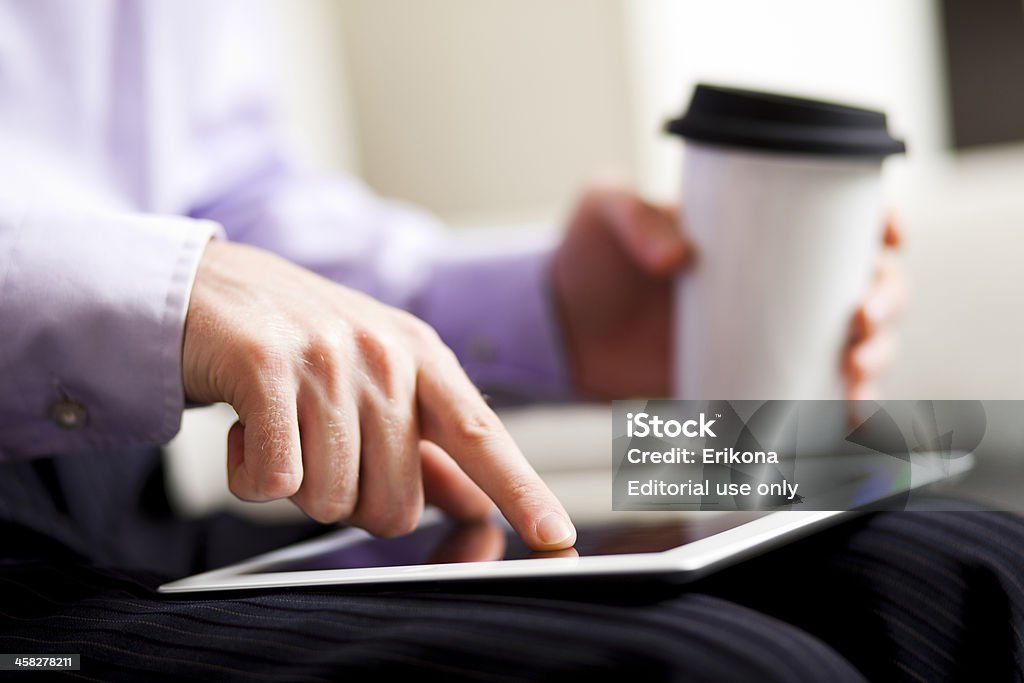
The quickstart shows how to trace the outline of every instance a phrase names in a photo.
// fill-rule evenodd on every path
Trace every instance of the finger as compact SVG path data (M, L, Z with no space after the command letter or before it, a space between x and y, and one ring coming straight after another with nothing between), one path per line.
M431 554L428 563L448 563L493 561L502 559L506 548L506 536L499 527L486 521L479 521L474 523L461 525L445 538Z
M526 460L498 418L463 372L453 354L443 348L421 367L418 381L423 437L440 445L459 465L494 501L512 526L528 545L535 549L547 550L571 546L575 541L576 532L565 510Z
M849 384L846 395L846 400L851 401L866 401L877 402L879 399L879 393L874 385L868 382L858 382Z
M903 233L895 216L892 212L886 214L883 235L883 245L892 248L898 248L903 242Z
M303 475L295 395L285 387L280 387L277 393L263 396L253 409L239 412L240 420L229 433L228 481L231 492L240 499L257 502L290 497L299 490Z
M410 397L406 406L375 392L368 392L360 404L360 421L361 441L359 501L352 522L378 536L390 537L408 533L415 529L423 510L424 496L421 474L417 421L414 395L411 389L403 394Z
M322 523L332 523L347 519L354 513L358 502L360 439L358 412L355 402L349 399L338 406L324 398L310 386L300 398L299 418L303 468L303 480L299 490L291 500L310 517Z
M876 334L851 347L847 354L845 365L845 374L850 381L857 384L866 382L880 376L889 368L896 353L896 341L894 335L888 334Z
M874 334L900 317L906 308L908 297L908 287L902 270L893 258L883 255L880 261L875 279L862 306L855 313L851 338L856 341Z
M484 519L494 512L494 503L469 477L444 450L432 442L424 440L420 442L422 473L426 502L438 507L451 517L462 520Z
M237 476L232 474L244 468L244 455L245 449L244 444L245 434L245 430L240 421L236 421L229 430L227 440L227 468L229 485L229 489L235 492L230 482Z
M646 202L626 190L610 190L602 194L600 204L602 215L621 245L632 260L650 274L667 275L681 268L692 255L691 245L680 229L677 213L669 207L659 207Z

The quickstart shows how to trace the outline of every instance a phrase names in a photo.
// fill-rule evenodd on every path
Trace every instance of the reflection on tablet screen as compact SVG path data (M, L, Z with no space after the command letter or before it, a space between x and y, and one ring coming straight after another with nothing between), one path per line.
M685 514L674 520L658 523L630 524L626 523L578 528L578 540L574 548L568 551L540 552L532 551L502 522L491 520L469 523L447 521L426 525L406 536L388 539L380 539L355 531L352 539L326 551L299 558L262 565L245 573L251 574L275 572L408 566L414 565L574 556L588 556L662 552L727 530L767 514L763 512L735 512L726 514Z

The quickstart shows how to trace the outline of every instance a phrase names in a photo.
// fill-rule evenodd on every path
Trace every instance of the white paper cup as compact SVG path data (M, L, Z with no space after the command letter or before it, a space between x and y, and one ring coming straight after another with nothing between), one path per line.
M696 400L842 399L846 393L841 364L854 312L868 291L881 244L883 227L881 172L883 154L845 154L816 150L763 149L757 146L786 147L777 134L761 142L755 135L746 146L687 139L685 154L681 220L683 230L696 246L695 263L677 278L675 297L675 397ZM782 131L796 136L795 148L807 140L783 126Z

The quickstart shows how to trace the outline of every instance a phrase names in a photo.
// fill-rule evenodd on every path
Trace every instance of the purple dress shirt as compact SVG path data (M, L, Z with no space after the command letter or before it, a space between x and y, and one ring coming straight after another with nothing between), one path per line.
M431 323L459 356L472 379L485 390L538 399L562 399L569 394L547 283L550 247L473 246L446 233L430 216L402 203L381 200L355 179L309 172L282 146L270 106L266 32L250 3L200 0L146 1L0 0L0 458L140 447L166 442L177 432L185 402L181 377L181 344L191 285L205 244L215 235L268 248L310 269L414 313Z

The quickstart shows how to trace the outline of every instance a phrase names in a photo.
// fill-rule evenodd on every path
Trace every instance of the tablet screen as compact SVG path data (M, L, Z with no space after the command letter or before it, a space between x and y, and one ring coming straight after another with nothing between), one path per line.
M712 513L685 513L664 522L620 523L578 527L578 540L573 549L567 551L543 552L531 551L501 520L487 520L469 524L444 521L425 525L409 535L388 539L376 538L357 530L350 530L330 549L294 559L261 565L245 573L291 572L296 571L408 566L413 565L558 557L569 555L586 556L660 552L678 547L740 525L770 513L764 512L733 512L724 514Z
M656 553L680 547L742 525L772 513L765 511L695 512L620 512L593 520L577 519L578 540L573 549L546 553L531 551L500 518L467 524L440 520L436 517L409 535L388 539L376 538L359 529L348 529L287 557L258 563L238 573L250 575L268 573L391 567L573 556L580 557ZM905 464L894 458L843 456L836 458L820 458L803 465L805 478L825 477L833 500L843 501L842 509L854 509L907 490L909 482ZM949 462L945 461L946 474L933 474L933 479L952 474ZM928 479L919 473L919 483Z

